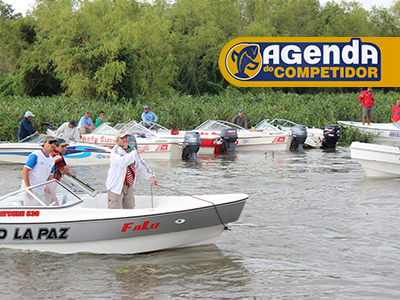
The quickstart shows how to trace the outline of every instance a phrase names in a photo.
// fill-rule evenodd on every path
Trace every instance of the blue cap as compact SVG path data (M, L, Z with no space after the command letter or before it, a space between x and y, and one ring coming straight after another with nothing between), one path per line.
M242 109L237 110L240 112L242 112Z
M149 107L150 106L146 105L145 104L144 109L149 109Z
M69 121L69 122L73 127L77 127L76 121L72 119L72 120Z
M30 111L26 111L25 114L25 116L29 116L34 117L33 113Z

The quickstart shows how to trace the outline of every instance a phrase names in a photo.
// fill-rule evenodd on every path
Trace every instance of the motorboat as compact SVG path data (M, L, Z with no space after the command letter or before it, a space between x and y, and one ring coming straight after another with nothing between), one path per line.
M82 252L112 254L110 253L133 254L175 248L190 247L215 243L229 223L238 221L248 196L244 194L218 194L190 196L135 196L136 209L107 209L107 193L99 193L78 179L64 175L60 182L55 180L13 192L0 198L0 247L14 249L44 251L66 254Z
M400 124L394 123L370 123L370 125L366 124L363 125L362 122L346 121L338 121L339 124L348 127L354 127L358 129L362 133L366 134L370 134L373 138L373 142L378 144L385 145L396 146L400 146Z
M326 125L323 129L312 127L314 128L310 128L285 119L275 119L269 122L268 119L266 119L257 124L255 128L258 130L262 130L265 126L270 124L279 128L280 129L291 132L292 138L293 139L295 136L296 131L300 126L304 127L307 135L303 145L307 148L335 148L338 141L340 137L340 127L337 125ZM296 142L292 141L292 147L294 142Z
M109 164L109 159L111 151L110 149L94 145L90 145L81 143L70 143L64 156L63 156L67 164L71 166L75 166L101 164ZM0 142L0 164L25 164L29 156L33 151L42 149L43 139L45 135L42 134L38 135L34 134L17 143L5 142Z
M271 125L270 129L260 130L248 130L230 122L219 120L208 120L195 128L195 131L199 132L201 137L206 136L219 136L223 141L229 139L228 144L235 143L235 149L239 151L251 151L255 150L272 151L286 151L290 149L291 138L289 133ZM235 135L231 130L233 129L236 131L237 139L233 142ZM223 147L224 143L220 146Z
M363 168L367 176L374 177L400 177L400 148L396 146L392 146L357 142L353 142L350 147L351 154L351 158L357 159L360 164Z
M131 133L135 140L133 143L136 143L138 147L146 145L149 145L150 149L140 155L145 159L155 159L162 160L179 159L184 158L184 151L193 148L189 147L190 142L186 142L184 137L171 136L171 137L157 135L147 128L135 121L131 121L127 123L118 123L113 127L108 123L103 123L89 134L85 134L81 136L81 141L85 143L93 144L102 146L111 147L116 144L115 135L117 131L123 130ZM197 155L198 149L196 150L192 150L191 154L196 153ZM198 148L201 147L199 143Z
M199 132L195 130L188 131L176 129L169 129L163 126L158 123L153 123L148 125L143 123L143 120L139 124L146 127L155 135L161 138L173 138L177 139L181 141L184 140L187 134L195 132L200 134L201 146L197 154L206 155L213 154L217 154L221 152L221 147L222 143L221 136L216 134L210 134L207 132Z

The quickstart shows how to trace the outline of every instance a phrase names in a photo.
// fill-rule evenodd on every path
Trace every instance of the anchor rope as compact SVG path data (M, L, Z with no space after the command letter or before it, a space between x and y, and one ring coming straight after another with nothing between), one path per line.
M158 184L159 187L181 194L187 196L191 197L198 200L206 202L212 204L218 216L220 221L224 228L224 230L231 230L231 229L227 227L223 221L221 216L220 215L217 207L216 204L211 201L200 198L189 194L184 193L174 189L164 186ZM153 205L153 184L151 184L151 196L152 208L154 208Z

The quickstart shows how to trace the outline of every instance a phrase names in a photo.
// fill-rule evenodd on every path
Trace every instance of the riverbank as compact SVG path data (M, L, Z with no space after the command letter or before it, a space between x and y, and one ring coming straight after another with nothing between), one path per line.
M42 122L52 122L56 127L71 119L79 120L86 110L93 112L91 117L94 123L100 111L104 111L107 119L113 125L119 122L126 122L130 120L139 120L144 105L149 105L151 110L158 115L160 124L168 128L190 130L208 119L217 119L231 121L239 108L243 109L249 126L253 126L264 119L284 118L306 126L322 128L328 124L336 124L338 120L361 121L362 111L358 103L358 93L350 93L334 94L322 93L313 95L305 94L301 95L290 93L275 92L271 91L257 94L250 93L244 94L235 89L230 89L219 95L192 96L188 95L175 95L148 101L143 98L124 100L116 102L99 99L86 100L61 96L45 97L25 97L9 96L0 98L0 104L2 108L0 112L0 140L16 141L20 121L28 109L36 115L32 122L34 128L42 132ZM376 92L375 97L375 104L372 122L390 122L391 110L400 97L400 93L391 92L387 93Z

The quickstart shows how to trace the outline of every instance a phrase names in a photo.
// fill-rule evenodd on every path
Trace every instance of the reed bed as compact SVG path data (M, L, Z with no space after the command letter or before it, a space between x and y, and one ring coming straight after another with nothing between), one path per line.
M141 97L134 99L123 99L116 102L99 99L85 100L81 98L74 98L61 96L45 97L29 97L9 96L0 98L0 104L2 108L0 112L0 140L16 141L20 121L24 116L25 111L30 110L36 115L33 121L34 128L43 133L42 122L52 122L56 127L71 119L79 120L86 110L91 110L93 123L101 110L105 112L107 120L113 125L120 122L126 122L130 120L139 120L144 105L149 105L151 110L158 115L160 124L168 128L190 130L208 119L215 119L231 121L239 108L243 109L249 126L253 126L264 119L284 118L309 127L321 128L329 124L337 124L338 120L360 121L362 117L362 110L359 106L358 99L359 93L348 93L334 94L322 93L313 95L276 92L272 91L244 94L232 87L219 95L208 95L196 96L176 94L148 101ZM400 98L400 94L394 92L384 93L377 91L375 95L375 103L372 122L390 122L392 108ZM357 133L344 130L342 142L350 142L355 139L370 138L361 136Z

